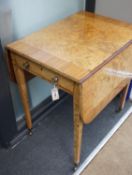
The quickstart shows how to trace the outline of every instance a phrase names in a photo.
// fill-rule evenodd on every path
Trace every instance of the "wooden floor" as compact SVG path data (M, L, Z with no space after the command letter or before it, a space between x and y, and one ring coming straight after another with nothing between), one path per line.
M81 175L123 175L132 175L132 114L116 133L109 141L105 146L95 158L84 171Z

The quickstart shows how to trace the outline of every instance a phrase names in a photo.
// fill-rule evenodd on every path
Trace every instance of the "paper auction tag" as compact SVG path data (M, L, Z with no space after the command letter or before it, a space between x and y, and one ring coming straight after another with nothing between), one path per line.
M55 85L51 90L51 94L53 102L54 101L59 100L60 96L59 98L59 91L57 87Z

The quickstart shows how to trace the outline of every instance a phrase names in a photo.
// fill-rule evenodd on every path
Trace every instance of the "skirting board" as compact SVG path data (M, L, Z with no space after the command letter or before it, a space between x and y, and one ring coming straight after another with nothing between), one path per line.
M60 100L59 100L55 102L54 103L51 99L51 97L49 97L43 101L43 102L33 109L31 111L32 118L33 124L33 132L35 128L44 117L46 118L48 113L49 113L58 105L68 97L68 94L67 94L62 91L60 91ZM14 148L24 140L22 139L25 139L28 135L28 131L26 127L25 118L24 120L25 116L23 116L19 118L17 122L18 133L15 138L10 141L9 146L10 147L13 149Z
M40 103L39 105L32 109L31 109L30 113L31 112L33 124L34 124L35 121L39 119L37 118L41 118L41 116L44 112L45 113L54 107L60 103L61 103L61 102L66 95L67 97L67 94L62 91L60 91L60 100L58 101L52 102L54 101L52 101L50 96ZM23 115L19 117L18 117L16 121L17 121L18 130L19 134L23 129L26 129L25 118L25 116Z
M104 146L114 134L120 127L130 115L132 112L132 108L131 106L128 110L122 117L119 121L106 136L93 151L80 166L73 175L80 175L84 170L90 163L95 157Z

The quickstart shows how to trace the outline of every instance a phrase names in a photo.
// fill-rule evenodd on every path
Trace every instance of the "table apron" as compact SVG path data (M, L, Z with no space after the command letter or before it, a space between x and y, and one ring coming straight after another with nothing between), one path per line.
M30 60L23 57L15 54L13 53L11 53L11 57L14 61L16 65L22 69L24 69L24 70L45 80L46 80L51 83L54 83L54 80L57 76L58 80L56 84L57 86L58 87L63 90L72 95L73 93L74 87L74 83L71 79L70 81L69 79L62 76L55 72L50 70L42 65L40 65L37 63L30 61Z

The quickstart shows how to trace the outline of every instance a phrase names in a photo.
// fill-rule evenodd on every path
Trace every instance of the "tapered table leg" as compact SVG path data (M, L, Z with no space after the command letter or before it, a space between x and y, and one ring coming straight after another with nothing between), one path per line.
M29 130L31 134L32 124L30 110L29 104L29 100L28 96L27 87L26 83L25 78L24 70L23 70L13 63L14 71L18 85L21 97L22 102L23 104L25 115L26 124L28 129L29 129Z
M128 90L130 83L128 83L124 88L122 92L119 106L119 111L120 111L124 108L125 104L128 91Z
M75 85L73 98L74 108L74 160L75 166L79 166L78 165L80 162L80 155L81 151L82 137L83 127L83 123L81 119L80 113L80 109L79 94L79 88L80 87L76 86Z

